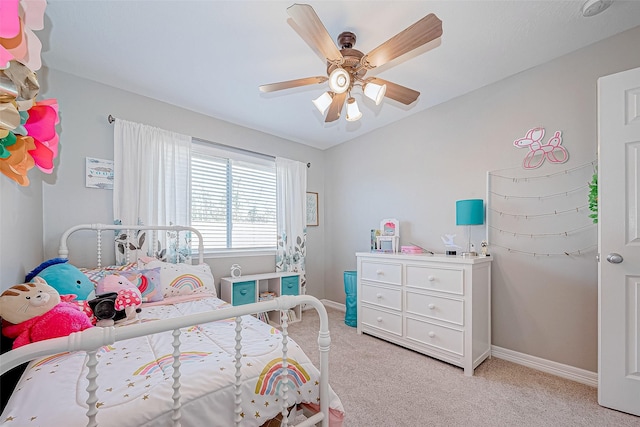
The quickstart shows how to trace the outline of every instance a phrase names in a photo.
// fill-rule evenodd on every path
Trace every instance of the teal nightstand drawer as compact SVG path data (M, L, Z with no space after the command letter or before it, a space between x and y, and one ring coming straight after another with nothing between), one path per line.
M299 276L288 276L286 277L282 277L281 281L282 287L282 295L299 295Z
M233 297L232 301L234 306L248 304L256 302L256 285L255 281L247 281L243 282L237 282L233 284Z

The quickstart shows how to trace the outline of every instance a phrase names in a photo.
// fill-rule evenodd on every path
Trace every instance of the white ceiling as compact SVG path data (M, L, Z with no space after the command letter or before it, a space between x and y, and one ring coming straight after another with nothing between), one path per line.
M600 15L584 18L581 12L584 1L475 0L417 1L310 1L333 39L346 29L357 35L355 48L366 53L429 13L435 13L443 22L443 35L438 43L418 49L368 73L421 92L417 101L408 107L387 98L377 107L357 90L355 96L364 115L358 122L347 122L343 117L328 125L310 101L326 90L326 83L264 94L258 90L259 85L305 77L326 75L325 61L306 44L289 23L287 9L294 1L150 1L48 0L44 30L36 32L43 44L42 60L46 66L172 104L207 115L321 149L326 149L466 93L636 26L640 25L640 1L616 1Z

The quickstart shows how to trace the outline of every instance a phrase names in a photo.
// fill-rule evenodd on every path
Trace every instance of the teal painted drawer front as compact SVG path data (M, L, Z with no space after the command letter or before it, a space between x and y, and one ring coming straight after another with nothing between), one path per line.
M243 282L237 282L233 284L233 297L232 301L234 306L247 304L256 302L256 293L255 289L256 285L255 281L247 281Z
M282 287L282 295L299 295L299 276L288 276L286 277L282 277L281 281Z

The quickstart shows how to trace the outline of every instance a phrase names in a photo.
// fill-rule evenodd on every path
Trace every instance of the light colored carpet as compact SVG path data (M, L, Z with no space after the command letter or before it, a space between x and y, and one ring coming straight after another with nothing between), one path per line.
M597 402L597 389L496 358L488 359L477 368L473 377L464 377L462 369L367 335L358 335L356 329L344 324L344 312L327 307L330 323L331 344L329 382L342 401L346 414L345 427L456 426L591 426L640 427L640 418L599 406ZM303 321L290 325L289 334L305 351L314 363L318 365L317 335L319 320L315 309L303 312Z

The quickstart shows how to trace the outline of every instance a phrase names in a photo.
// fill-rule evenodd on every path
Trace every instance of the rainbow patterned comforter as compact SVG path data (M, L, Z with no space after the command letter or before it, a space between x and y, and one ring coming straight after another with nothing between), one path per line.
M168 332L119 342L102 348L98 354L98 422L101 427L150 426L171 426L173 385L172 368L173 336ZM183 329L181 336L182 426L217 426L226 427L234 425L235 341L235 321L233 318ZM54 355L32 362L0 418L1 426L85 426L87 407L85 352ZM259 426L281 412L282 404L275 392L280 385L278 375L282 368L280 331L250 316L243 316L242 426ZM295 390L289 390L288 406L294 403L319 403L319 373L299 346L289 337L288 348L289 376L295 384ZM223 308L229 305L220 299L209 297L194 301L144 308L140 316L145 322ZM339 398L330 390L332 418L341 419L344 411Z

